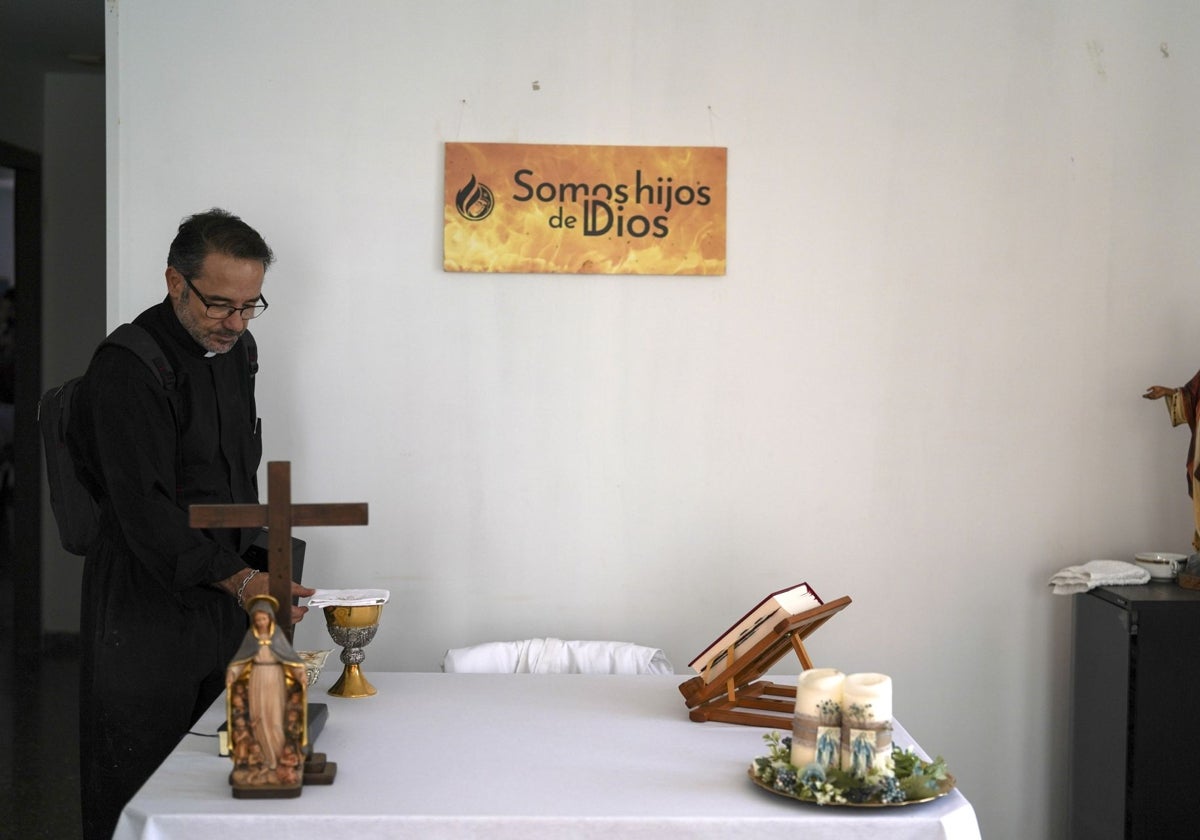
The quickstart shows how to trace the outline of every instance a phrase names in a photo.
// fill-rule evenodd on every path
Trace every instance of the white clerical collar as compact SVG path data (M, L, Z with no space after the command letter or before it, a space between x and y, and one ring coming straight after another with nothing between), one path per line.
M210 358L216 355L217 355L215 351L207 351L205 354L205 358Z

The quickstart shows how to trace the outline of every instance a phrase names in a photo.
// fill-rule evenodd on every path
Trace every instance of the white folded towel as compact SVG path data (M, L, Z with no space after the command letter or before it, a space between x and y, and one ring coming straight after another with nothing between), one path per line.
M474 673L534 673L674 674L674 669L662 650L624 642L594 641L566 641L555 638L537 638L521 641L489 642L446 651L442 667L445 672Z
M1083 564L1066 567L1052 576L1049 582L1053 589L1053 593L1059 595L1069 595L1087 591L1096 587L1110 585L1136 585L1148 583L1151 577L1148 570L1129 562L1103 559L1097 559Z

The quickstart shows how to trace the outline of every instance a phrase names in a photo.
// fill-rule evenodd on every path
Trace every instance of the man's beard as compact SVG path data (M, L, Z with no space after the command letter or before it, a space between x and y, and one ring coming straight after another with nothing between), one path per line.
M233 348L241 336L240 332L235 333L222 328L216 332L205 329L204 319L195 315L189 305L190 296L181 295L180 299L174 303L174 307L177 318L193 340L207 351L218 354L224 354Z

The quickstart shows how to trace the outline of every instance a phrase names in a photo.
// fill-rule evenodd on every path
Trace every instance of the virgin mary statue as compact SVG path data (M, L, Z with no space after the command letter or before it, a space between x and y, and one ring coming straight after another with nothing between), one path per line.
M295 788L298 796L302 777L303 750L306 744L306 676L304 663L275 623L276 600L267 594L252 598L247 604L251 624L244 641L226 670L228 727L234 770L230 778L237 797L239 788Z

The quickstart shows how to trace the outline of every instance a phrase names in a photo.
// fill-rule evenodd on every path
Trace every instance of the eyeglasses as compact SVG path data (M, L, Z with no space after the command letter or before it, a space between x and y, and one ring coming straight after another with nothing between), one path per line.
M208 302L188 278L184 277L185 283L197 297L206 307L205 313L209 318L217 320L224 320L230 317L233 313L237 312L243 320L253 319L261 315L268 307L268 303L265 297L260 295L259 303L238 307L227 304L216 304Z

